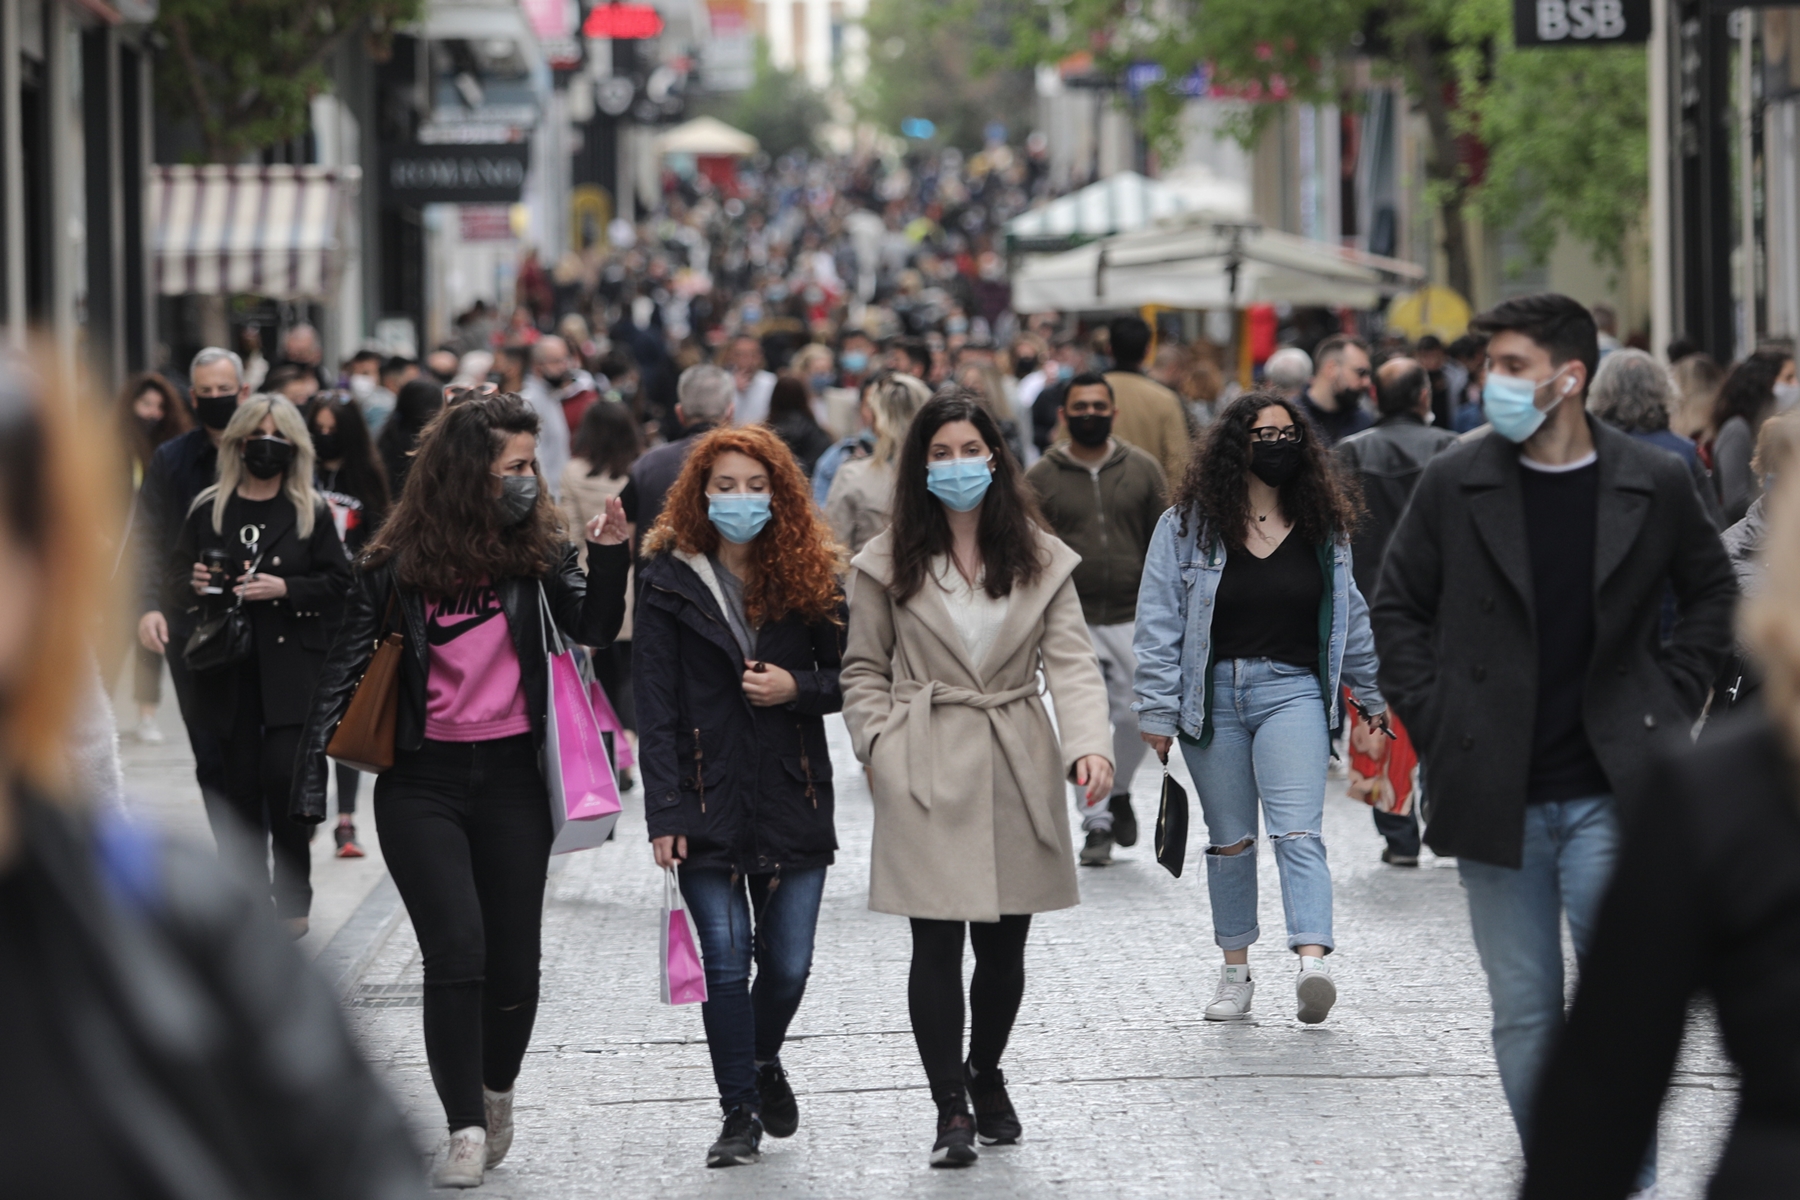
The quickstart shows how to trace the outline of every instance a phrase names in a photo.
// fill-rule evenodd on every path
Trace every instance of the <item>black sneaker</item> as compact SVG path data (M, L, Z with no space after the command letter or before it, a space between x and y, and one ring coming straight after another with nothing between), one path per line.
M759 1116L747 1105L740 1105L725 1116L721 1134L707 1153L707 1167L724 1167L753 1164L759 1161L763 1125Z
M1098 830L1091 830L1086 834L1085 843L1079 854L1079 861L1082 866L1104 867L1112 864L1111 851L1114 836L1109 832Z
M1018 1142L1022 1131L1016 1112L1007 1092L1004 1073L997 1067L978 1075L965 1062L965 1077L974 1112L979 1139L982 1145L1010 1145Z
M1389 847L1382 852L1381 861L1385 864L1400 867L1411 867L1415 868L1419 866L1419 857L1415 854L1402 854Z
M1135 845L1138 839L1138 823L1131 805L1130 793L1119 793L1109 799L1109 809L1113 816L1112 831L1115 842L1121 847L1130 847Z
M796 1099L782 1067L777 1060L758 1068L757 1085L761 1101L761 1117L765 1131L770 1137L785 1138L793 1135L797 1130L799 1119Z
M973 1165L979 1157L975 1144L976 1132L974 1121L967 1112L956 1112L940 1118L938 1125L938 1135L930 1156L930 1165L935 1168L960 1168Z

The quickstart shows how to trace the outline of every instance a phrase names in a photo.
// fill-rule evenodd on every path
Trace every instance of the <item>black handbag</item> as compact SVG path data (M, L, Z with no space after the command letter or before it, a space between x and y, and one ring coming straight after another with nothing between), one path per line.
M200 622L188 639L183 651L183 657L189 669L195 672L210 672L245 662L254 652L254 632L250 614L244 610L242 596L237 596L227 610ZM260 554L251 565L249 573L253 574L261 559Z
M1168 771L1165 763L1158 816L1155 831L1155 859L1177 878L1181 876L1184 865L1188 831L1189 804L1186 791Z

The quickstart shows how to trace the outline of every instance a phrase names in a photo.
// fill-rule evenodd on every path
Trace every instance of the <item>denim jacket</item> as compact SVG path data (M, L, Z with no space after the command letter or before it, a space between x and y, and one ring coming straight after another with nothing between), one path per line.
M1210 740L1210 717L1213 603L1227 558L1225 544L1191 520L1186 536L1178 535L1181 513L1172 507L1161 516L1150 543L1140 585L1134 639L1136 662L1134 708L1141 732L1172 737L1183 734L1204 744ZM1332 570L1328 642L1322 664L1322 699L1331 729L1341 725L1340 695L1344 686L1372 714L1388 707L1376 684L1378 661L1366 603L1352 576L1352 552L1346 541L1330 546Z

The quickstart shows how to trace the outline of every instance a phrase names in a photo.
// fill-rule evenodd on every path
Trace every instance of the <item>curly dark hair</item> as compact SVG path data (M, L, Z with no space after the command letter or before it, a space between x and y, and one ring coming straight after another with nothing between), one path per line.
M1171 502L1180 514L1179 533L1185 537L1190 518L1232 550L1242 548L1251 513L1248 497L1248 477L1251 458L1251 429L1260 413L1270 407L1282 407L1304 432L1301 470L1279 490L1279 508L1308 545L1348 538L1360 515L1360 499L1356 486L1339 468L1316 429L1292 401L1273 391L1252 391L1239 397L1214 421L1192 458Z
M449 598L471 584L508 578L540 578L559 564L568 541L562 518L539 467L540 492L535 509L522 523L503 527L493 485L493 463L512 435L540 433L538 416L516 392L469 396L443 410L424 428L401 494L387 520L358 561L367 570L392 561L401 584L437 599Z
M1711 432L1714 437L1732 417L1742 417L1755 431L1773 408L1773 385L1785 366L1795 356L1782 349L1760 349L1733 366L1721 384L1714 400L1710 421Z
M941 426L960 421L972 423L992 455L993 479L982 501L977 533L985 574L985 591L995 599L1009 595L1013 587L1033 583L1047 566L1035 528L1048 528L997 423L971 388L946 387L919 410L908 430L897 464L891 528L893 572L890 592L899 603L909 600L922 586L934 557L952 553L952 539L943 504L927 490L928 449Z

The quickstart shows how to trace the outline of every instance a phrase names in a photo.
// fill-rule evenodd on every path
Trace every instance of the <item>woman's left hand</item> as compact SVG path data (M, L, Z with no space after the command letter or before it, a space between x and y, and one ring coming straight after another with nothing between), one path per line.
M1091 804L1110 796L1114 777L1114 767L1108 759L1099 755L1087 755L1077 761L1075 767L1075 783L1086 788L1085 799Z
M587 540L603 546L613 546L625 543L629 536L629 528L622 501L615 497L607 499L604 513L591 519L586 528Z
M277 599L287 595L288 589L286 582L282 577L258 573L247 576L234 590L244 601L260 601Z
M770 707L791 702L798 697L797 682L792 674L779 666L762 662L749 662L742 678L743 689L751 704L761 707Z

